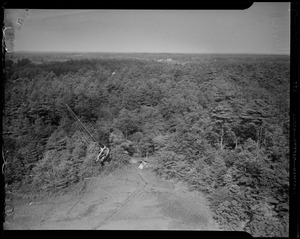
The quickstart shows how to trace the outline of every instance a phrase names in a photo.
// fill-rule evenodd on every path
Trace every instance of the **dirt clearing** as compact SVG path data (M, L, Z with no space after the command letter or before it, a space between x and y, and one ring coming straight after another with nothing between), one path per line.
M158 178L150 167L146 167L143 169L138 169L139 163L132 163L109 174L85 180L79 194L69 194L46 200L34 201L25 200L21 201L14 201L15 212L13 218L7 225L7 229L28 229L32 230L49 229L65 230L80 229L90 229L99 230L105 229L114 230L114 229L133 230L219 230L219 227L213 219L205 199L199 192L191 192L183 185L170 180L165 180Z

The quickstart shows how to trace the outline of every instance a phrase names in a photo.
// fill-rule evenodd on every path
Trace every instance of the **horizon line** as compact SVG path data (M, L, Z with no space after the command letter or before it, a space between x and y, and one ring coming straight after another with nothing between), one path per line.
M5 52L10 54L17 53L93 53L98 54L96 53L109 54L180 54L203 55L223 55L227 54L232 55L285 55L290 56L290 53L260 53L252 52L254 53L248 52L240 52L236 53L232 52L223 53L209 52L163 52L133 52L135 51L129 52L118 52L110 51L112 52L98 51L44 51L26 50L20 50L16 51L10 52Z

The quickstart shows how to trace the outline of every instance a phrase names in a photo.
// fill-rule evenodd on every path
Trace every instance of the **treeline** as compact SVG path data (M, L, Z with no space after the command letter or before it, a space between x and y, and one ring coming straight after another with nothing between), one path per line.
M86 145L81 132L67 110L65 104L69 105L98 140L110 146L112 161L106 165L112 167L123 164L130 157L155 157L159 163L156 172L168 178L177 178L186 182L192 190L198 190L208 194L216 218L227 230L246 230L254 236L288 236L289 190L289 61L283 57L243 56L239 57L218 56L217 60L205 55L202 59L181 65L131 59L70 60L65 62L53 62L42 64L34 64L28 59L19 60L17 63L7 62L6 68L7 78L5 89L4 123L3 132L5 153L8 163L7 182L28 190L57 190L79 181L88 175L96 175L104 168L94 161L100 145L94 144Z

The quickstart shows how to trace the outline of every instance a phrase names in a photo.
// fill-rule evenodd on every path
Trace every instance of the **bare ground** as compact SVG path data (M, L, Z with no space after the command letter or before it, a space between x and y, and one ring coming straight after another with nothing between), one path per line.
M65 195L59 196L37 201L25 200L13 200L15 211L13 218L6 223L6 229L19 230L40 230L44 229L71 230L75 229L96 230L121 230L194 230L220 230L217 224L213 219L206 200L199 192L190 192L183 184L169 180L164 180L157 177L152 170L151 162L143 169L138 169L138 163L128 165L109 174L85 180L78 193L69 193Z

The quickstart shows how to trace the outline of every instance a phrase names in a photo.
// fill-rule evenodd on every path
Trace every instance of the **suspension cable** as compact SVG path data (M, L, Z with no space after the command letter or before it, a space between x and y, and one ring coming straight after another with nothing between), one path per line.
M77 118L77 120L85 131L87 132L94 142L96 142L95 138L93 136L88 130L82 123L80 120L72 110L67 104L65 104L68 108L71 113L72 113L73 117L75 117L76 120Z

